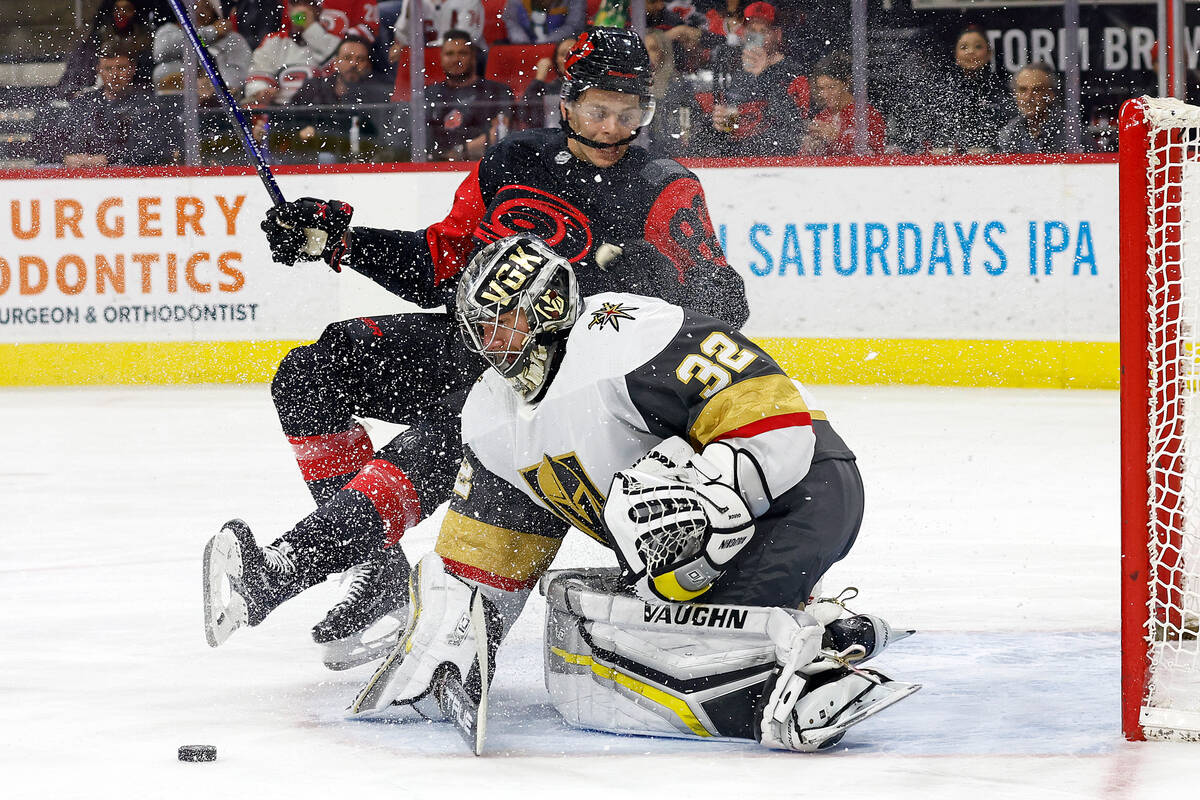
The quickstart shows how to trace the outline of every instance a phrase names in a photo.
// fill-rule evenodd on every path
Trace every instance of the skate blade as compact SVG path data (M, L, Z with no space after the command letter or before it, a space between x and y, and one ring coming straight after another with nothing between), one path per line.
M385 657L397 644L403 624L399 624L396 628L382 635L368 640L362 635L353 636L327 642L321 644L323 664L330 670L341 671L367 664Z
M217 647L226 641L234 631L248 623L248 611L245 601L233 588L241 578L242 566L239 543L233 535L221 533L209 540L204 550L203 565L204 620L206 639L210 647Z
M818 729L802 732L800 738L801 742L819 749L822 744L832 739L836 736L840 737L847 729L859 723L910 696L923 687L919 684L912 684L889 681L882 684L872 686L844 711L833 724Z
M368 714L386 709L392 703L390 698L385 702L384 697L388 696L392 675L401 666L408 651L404 642L397 642L371 677L361 689L350 706L350 714Z

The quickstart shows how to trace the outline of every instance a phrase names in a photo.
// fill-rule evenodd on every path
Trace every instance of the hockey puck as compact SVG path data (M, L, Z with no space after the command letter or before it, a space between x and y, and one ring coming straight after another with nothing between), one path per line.
M208 762L215 761L217 757L216 747L211 745L185 745L178 748L178 758L180 761L193 762Z

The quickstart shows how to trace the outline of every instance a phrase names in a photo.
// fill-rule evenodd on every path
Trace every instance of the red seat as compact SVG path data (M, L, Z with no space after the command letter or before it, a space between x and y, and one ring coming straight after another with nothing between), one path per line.
M407 102L411 96L410 61L410 48L402 48L397 66L396 80L391 98L393 102ZM440 50L437 46L428 47L424 50L425 72L425 85L428 86L445 80L445 75L441 65Z
M505 83L513 89L516 98L521 98L529 83L534 79L536 63L542 58L547 57L553 59L557 45L553 43L538 45L495 45L489 48L486 78Z
M507 0L483 0L484 18L483 39L490 45L496 42L508 40L506 26L503 20L503 13Z

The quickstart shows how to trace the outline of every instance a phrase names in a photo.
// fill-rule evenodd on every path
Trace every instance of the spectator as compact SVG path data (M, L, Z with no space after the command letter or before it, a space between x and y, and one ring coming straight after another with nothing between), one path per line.
M653 72L651 92L656 104L655 114L648 129L648 149L655 158L678 157L684 154L689 143L691 121L693 117L693 99L690 90L677 73L672 43L667 33L653 29L647 29L644 39Z
M310 4L318 11L317 17L325 29L340 39L352 35L374 42L378 38L379 24L379 12L377 0L315 0ZM283 28L290 3L285 0L225 0L225 6L230 9L229 16L234 23L234 28L246 38L252 48L256 48L268 35L278 32Z
M464 31L471 35L471 40L486 48L483 36L484 24L484 9L481 0L422 0L422 22L425 34L425 45L440 45L445 35L452 30ZM409 46L409 0L386 0L379 5L381 28L389 29L395 46L389 48L389 59L394 63L398 58L398 48Z
M646 29L659 31L665 34L672 47L677 62L676 66L690 71L699 65L701 46L714 47L724 39L708 33L708 20L688 0L668 4L667 0L646 0Z
M524 129L545 127L548 121L546 112L549 107L555 116L553 122L557 122L557 109L565 68L565 59L577 40L570 37L559 42L553 59L542 57L535 66L534 78L527 87L516 110L516 129ZM548 81L552 70L554 74L553 79Z
M955 61L939 94L932 132L932 152L939 154L964 153L968 154L989 153L995 146L999 130L1016 112L1007 87L990 66L991 49L980 26L970 25L959 34L954 49Z
M818 61L813 70L813 88L816 101L820 109L813 117L801 148L804 154L828 156L849 156L857 154L857 141L855 103L851 88L851 60L845 53L836 52ZM876 154L882 152L884 144L885 122L881 114L869 104L866 110L866 154Z
M101 43L122 42L122 48L134 61L135 69L143 74L143 80L150 75L152 37L147 10L133 0L102 0L93 20L92 26L85 38L71 50L67 57L64 72L56 87L57 95L69 98L95 86L97 78L96 67Z
M1013 95L1018 113L999 131L997 151L1007 153L1067 153L1075 150L1067 135L1065 110L1058 104L1057 75L1050 65L1040 62L1024 66L1016 75L1013 82Z
M373 44L379 36L379 16L377 0L324 0L320 4L319 21L326 30L341 39L353 36Z
M292 0L288 5L284 28L265 37L253 54L244 94L247 103L252 105L287 104L303 84L337 49L341 38L323 28L318 19L317 0Z
M740 57L736 69L716 95L710 123L704 129L700 149L720 156L754 156L795 155L799 149L809 111L809 83L797 64L784 56L781 49L781 30L775 23L775 8L766 2L753 2L745 8Z
M96 70L101 82L100 88L78 95L68 106L66 117L69 121L63 165L70 168L95 168L117 165L141 165L159 160L140 147L130 147L131 141L148 142L148 137L135 137L135 128L157 128L159 142L173 138L163 130L154 106L152 94L147 86L135 84L134 42L112 38L99 47Z
M257 48L267 36L280 30L284 17L286 4L285 0L225 0L225 5L228 10L228 17L233 23L234 29L246 39L252 50Z
M330 71L328 75L310 78L296 93L291 100L292 105L354 105L388 103L393 88L388 84L373 78L373 67L370 57L370 43L356 36L348 36L339 44L338 49L330 64Z
M476 50L467 32L451 30L444 36L439 59L447 80L427 89L426 100L431 136L431 157L435 160L479 160L486 146L502 137L502 128L511 120L514 101L513 93L507 85L482 78L478 75Z
M193 15L198 34L212 56L219 72L232 93L239 96L244 85L252 54L251 48L242 35L232 30L232 23L222 15L219 0L193 0ZM183 84L184 51L191 48L181 27L175 21L161 25L155 32L153 50L155 65L153 73L154 86L159 93L181 92ZM214 97L215 89L201 69L197 90L202 103Z
M566 38L574 38L584 29L587 13L586 0L507 0L503 14L509 42L515 44L540 44L560 41Z

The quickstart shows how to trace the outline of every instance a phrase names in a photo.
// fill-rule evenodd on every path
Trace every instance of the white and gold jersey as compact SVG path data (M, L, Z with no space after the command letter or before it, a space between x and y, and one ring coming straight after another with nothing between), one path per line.
M836 435L817 437L812 420L824 417L811 409L803 391L764 351L723 323L652 298L606 292L586 299L580 318L570 332L561 362L543 399L534 405L524 402L497 372L489 370L472 390L463 410L464 459L436 550L464 576L512 590L531 585L549 565L564 534L572 526L606 544L600 515L613 474L629 467L663 439L683 435L697 451L720 439L751 451L762 468L771 496L777 497L803 479L815 457L852 457Z

